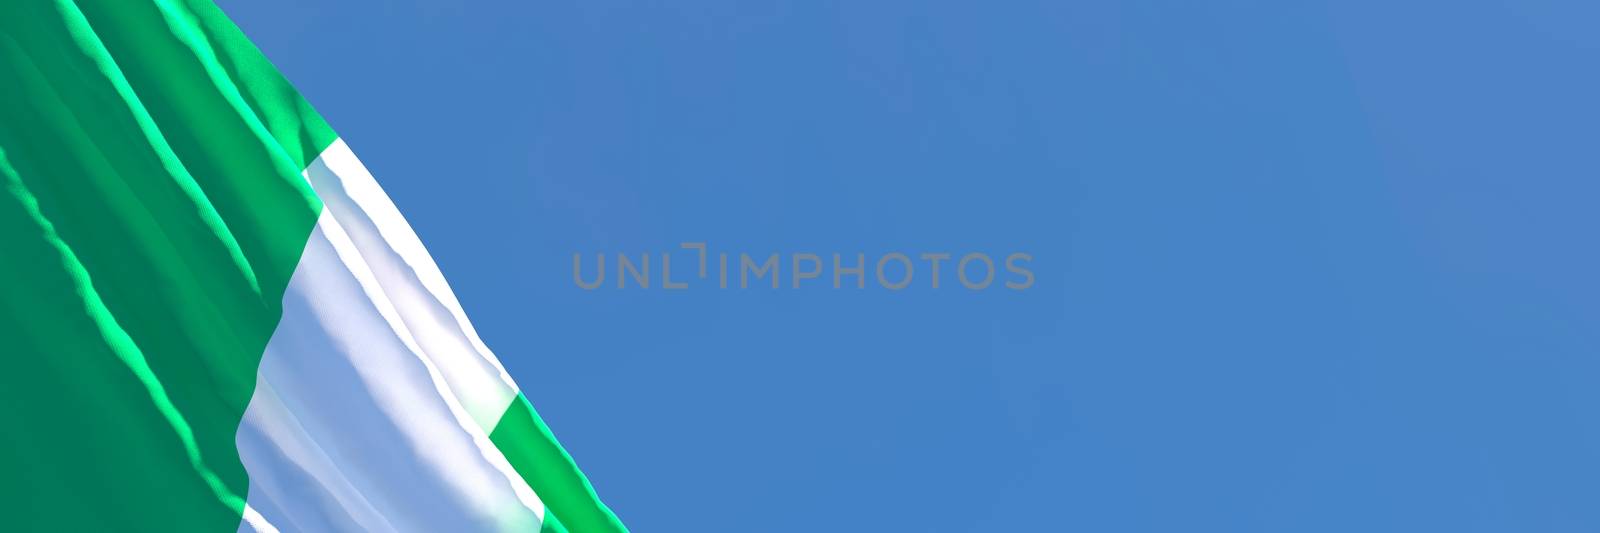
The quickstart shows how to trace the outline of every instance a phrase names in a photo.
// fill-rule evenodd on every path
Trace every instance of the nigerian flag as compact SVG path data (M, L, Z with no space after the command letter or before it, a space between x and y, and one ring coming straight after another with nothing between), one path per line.
M624 531L479 337L416 235L348 147L210 0L6 0L0 4L0 361L0 531Z

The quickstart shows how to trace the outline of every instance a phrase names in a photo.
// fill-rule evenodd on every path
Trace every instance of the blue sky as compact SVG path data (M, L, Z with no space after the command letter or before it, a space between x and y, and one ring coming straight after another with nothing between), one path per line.
M482 334L617 512L637 531L1590 531L1600 527L1600 386L1600 249L1593 245L1600 224L1595 6L1578 1L1430 2L779 2L225 1L219 2L360 154L427 244ZM798 290L581 290L571 282L571 254L668 252L687 240L738 253L1030 252L1037 284L1024 291L939 288L831 290L826 282ZM678 255L673 272L689 272L692 255Z

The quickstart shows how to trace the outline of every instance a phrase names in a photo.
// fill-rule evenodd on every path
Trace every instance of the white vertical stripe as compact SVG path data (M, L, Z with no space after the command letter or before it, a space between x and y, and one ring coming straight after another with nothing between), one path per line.
M449 362L437 365L444 378L473 419L490 432L518 392L514 384L502 366L477 335L433 259L399 211L342 139L334 141L306 170L307 177L326 208L346 230L357 249L400 312L400 316L427 356Z
M270 523L257 511L248 505L243 509L241 531L247 531L251 533L280 533L280 531Z
M237 436L240 453L251 480L244 531L273 526L288 531L536 531L545 511L540 501L489 440L487 432L516 395L515 387L473 331L432 261L393 206L341 141L332 145L305 173L326 205L285 294L283 317L262 358L255 392Z

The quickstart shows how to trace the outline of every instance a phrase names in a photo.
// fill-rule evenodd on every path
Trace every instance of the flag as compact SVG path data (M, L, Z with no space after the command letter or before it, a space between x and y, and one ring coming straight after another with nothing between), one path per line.
M0 529L11 531L625 531L470 324L440 271L400 213L348 147L210 0L7 0L0 8L0 362Z

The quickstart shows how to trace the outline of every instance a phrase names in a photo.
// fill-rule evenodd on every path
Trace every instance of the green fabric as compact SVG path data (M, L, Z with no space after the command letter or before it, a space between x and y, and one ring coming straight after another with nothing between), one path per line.
M585 533L626 532L626 528L611 510L599 499L590 483L523 395L519 393L495 427L490 436L492 442L506 457L513 467L534 490L546 506L546 517L557 516L562 524L576 532Z
M335 135L211 2L100 0L7 0L0 4L0 361L0 517L8 531L231 531L237 528L249 484L234 445L235 431L253 392L257 363L281 313L281 296L322 206L298 174Z
M546 514L541 523L540 533L568 533L568 531L554 514L550 514L547 509Z

